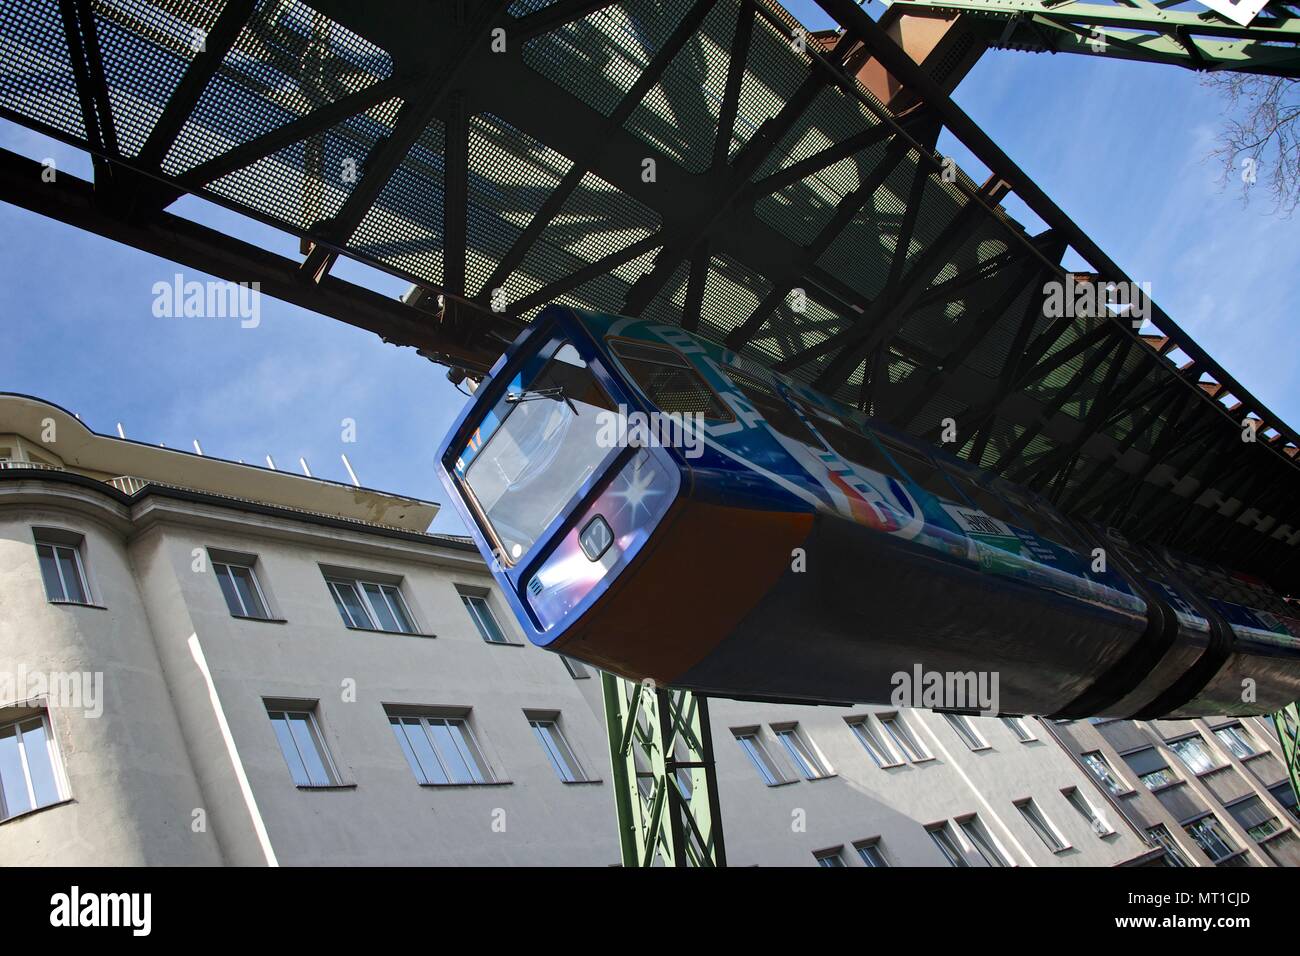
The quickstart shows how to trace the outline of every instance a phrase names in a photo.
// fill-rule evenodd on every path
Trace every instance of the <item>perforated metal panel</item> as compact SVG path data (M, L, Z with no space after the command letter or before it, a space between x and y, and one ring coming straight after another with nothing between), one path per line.
M0 115L93 150L104 168L144 174L97 184L98 214L120 210L138 224L188 190L305 239L313 281L328 273L331 254L345 254L446 294L452 320L424 318L431 332L489 364L511 328L554 302L680 323L736 352L936 441L945 422L956 422L961 455L1055 496L1063 505L1141 534L1178 533L1183 547L1231 545L1244 564L1260 569L1293 558L1300 484L1287 453L1242 448L1236 410L1222 388L1200 378L1206 359L1180 374L1165 342L1137 340L1122 320L1049 316L1043 308L1045 282L1059 282L1066 241L1052 230L1033 237L997 207L997 179L981 186L934 151L946 114L933 96L884 106L852 78L862 49L844 38L812 37L770 0L632 0L584 5L550 0L395 0L374 6L335 0L15 0L0 7ZM1239 485L1251 474L1262 527L1257 531L1199 508L1192 523L1180 521L1206 487Z

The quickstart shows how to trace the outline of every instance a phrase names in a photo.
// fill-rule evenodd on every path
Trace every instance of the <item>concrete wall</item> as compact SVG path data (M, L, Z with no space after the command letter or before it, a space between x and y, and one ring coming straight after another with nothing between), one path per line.
M202 805L199 786L177 723L172 694L155 653L152 634L124 537L127 528L123 510L100 496L77 489L46 488L28 498L22 485L0 484L0 672L102 674L102 715L68 707L52 709L50 718L70 789L70 803L0 823L0 865L216 864L222 859L211 835L191 831L192 811ZM82 533L95 606L52 604L46 600L33 540L33 526L63 528Z
M971 752L941 715L904 709L900 714L934 759L882 768L875 765L846 722L866 714L893 713L887 708L800 707L718 700L710 702L730 863L802 865L812 863L816 851L843 845L848 865L859 865L853 843L878 838L888 860L895 865L947 865L924 827L976 814L1015 865L1113 865L1138 856L1150 849L1115 813L1109 815L1115 834L1100 839L1061 794L1064 788L1080 786L1099 809L1105 804L1093 785L1035 721L1027 721L1040 739L1022 744L1000 720L978 717L974 722L989 748ZM794 721L821 753L835 776L810 781L799 779L771 730ZM761 725L766 749L797 782L766 787L735 739L732 731ZM1067 850L1053 854L1024 822L1013 802L1030 796L1071 844ZM982 865L972 847L964 846L971 865Z
M335 527L287 513L277 518L216 504L149 494L129 507L91 489L50 478L0 481L0 669L92 670L105 675L105 710L99 719L55 707L51 715L71 786L71 802L0 823L0 863L211 864L609 865L619 861L598 679L573 679L560 658L522 643L495 646L480 638L456 586L493 587L478 555L445 541ZM815 851L842 846L847 864L860 865L853 843L876 838L893 865L945 865L924 826L976 815L1016 865L1111 865L1139 857L1150 849L1118 813L1107 813L1115 834L1099 838L1061 793L1077 786L1103 811L1107 799L1044 725L1029 721L1039 740L1022 744L1000 720L976 721L990 747L972 752L940 715L904 710L903 717L934 759L881 769L870 759L845 720L886 709L789 706L716 700L711 712L726 840L732 864L813 865ZM465 710L497 782L487 786L431 787L418 784L392 735L384 705ZM354 569L398 581L421 635L366 632L345 627L326 587L321 565ZM313 702L342 784L330 789L295 787L265 711L268 698ZM52 605L45 598L32 539L33 525L58 526L85 535L85 557L99 607ZM211 567L209 548L255 555L257 573L277 621L243 620L230 615ZM589 780L572 785L559 781L524 716L531 711L555 713ZM799 779L771 729L791 722L817 747L833 775L813 781ZM757 728L793 783L767 787L735 740L733 730ZM1031 796L1071 846L1054 854L1034 835L1013 804ZM499 622L513 628L505 605L492 595Z

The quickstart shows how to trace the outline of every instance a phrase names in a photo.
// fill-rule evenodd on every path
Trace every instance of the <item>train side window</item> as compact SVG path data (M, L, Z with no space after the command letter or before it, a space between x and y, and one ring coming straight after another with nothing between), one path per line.
M830 415L801 402L796 403L811 420L832 450L846 460L876 472L896 478L900 477L897 469L881 451L879 447L865 432Z
M726 373L736 386L773 429L794 440L809 446L818 447L820 443L791 406L773 387L757 377L732 366L727 366Z
M955 501L957 496L955 490L937 465L911 449L882 435L877 434L878 439L892 458L913 482L928 492L947 501Z
M731 421L734 417L716 393L689 362L676 349L632 340L612 339L608 343L624 368L648 398L664 413L701 414L707 421Z

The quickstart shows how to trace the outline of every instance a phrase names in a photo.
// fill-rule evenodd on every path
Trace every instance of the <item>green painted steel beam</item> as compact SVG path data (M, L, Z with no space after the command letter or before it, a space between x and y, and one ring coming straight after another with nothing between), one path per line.
M726 866L726 862L706 698L688 692L660 689L649 682L636 684L602 672L602 684L622 861L626 867L676 866L683 867Z
M1300 804L1300 750L1297 740L1300 735L1300 704L1294 703L1271 716L1281 744L1290 782L1294 793Z
M1054 2L1047 0L895 0L889 5L898 11L954 13L990 47L1054 53L1070 53L1175 65L1199 71L1224 70L1300 78L1300 19L1282 5L1269 6L1248 26L1239 25L1193 0L1174 0L1158 4L1142 0L1110 3Z

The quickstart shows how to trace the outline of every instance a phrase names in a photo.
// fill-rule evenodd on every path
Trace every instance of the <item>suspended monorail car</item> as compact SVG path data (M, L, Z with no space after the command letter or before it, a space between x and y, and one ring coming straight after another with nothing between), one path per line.
M998 711L1008 714L1138 717L1265 713L1300 698L1300 627L1275 596L1206 566L1068 519L1040 498L676 326L550 306L522 333L485 378L439 450L440 476L530 641L624 677L723 696L791 701L884 704L896 699L900 674L996 674Z

